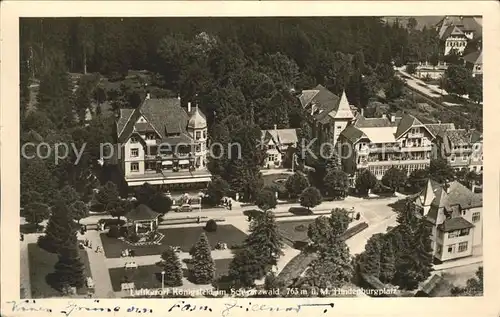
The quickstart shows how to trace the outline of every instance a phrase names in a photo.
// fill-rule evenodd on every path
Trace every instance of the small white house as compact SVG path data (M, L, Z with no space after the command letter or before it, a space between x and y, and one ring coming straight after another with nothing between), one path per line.
M262 146L266 151L267 156L264 162L264 168L280 168L283 166L283 162L285 158L286 151L291 147L296 147L298 142L297 134L296 129L277 129L277 125L274 125L274 129L270 130L262 130L261 141Z

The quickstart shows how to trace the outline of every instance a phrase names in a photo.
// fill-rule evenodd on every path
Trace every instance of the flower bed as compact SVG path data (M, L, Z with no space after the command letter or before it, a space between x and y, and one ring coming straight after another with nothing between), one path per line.
M146 236L140 237L139 241L138 242L134 242L130 241L123 237L122 237L117 238L128 244L134 246L140 246L157 245L161 245L161 241L164 237L164 234L160 233L161 232L156 232L151 240L147 239L151 239Z

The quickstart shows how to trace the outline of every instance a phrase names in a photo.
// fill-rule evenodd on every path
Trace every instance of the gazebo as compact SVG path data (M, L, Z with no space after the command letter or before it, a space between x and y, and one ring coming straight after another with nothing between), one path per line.
M143 227L148 226L149 228L149 232L154 230L158 225L158 217L160 214L154 211L149 207L141 203L140 205L133 209L125 215L128 225L132 225L135 229L135 233L137 233L139 227Z

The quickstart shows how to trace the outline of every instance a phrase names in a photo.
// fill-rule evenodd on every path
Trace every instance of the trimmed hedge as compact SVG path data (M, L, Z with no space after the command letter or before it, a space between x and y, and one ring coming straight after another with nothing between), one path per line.
M291 207L289 210L290 213L297 215L311 215L314 213L311 210L303 207Z
M364 230L369 227L367 223L365 222L358 224L346 230L346 232L342 235L342 239L345 240L349 239L350 238Z

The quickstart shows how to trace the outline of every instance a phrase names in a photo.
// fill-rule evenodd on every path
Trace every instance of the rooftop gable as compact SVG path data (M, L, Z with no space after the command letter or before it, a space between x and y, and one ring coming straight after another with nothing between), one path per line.
M415 127L422 127L428 131L430 135L434 138L435 137L431 131L420 121L415 117L409 114L404 114L399 123L397 127L397 129L395 135L396 140L398 139L406 133L410 128Z
M129 138L131 134L136 129L136 123L139 118L144 117L149 125L147 126L154 129L157 134L163 139L170 137L171 134L187 134L186 129L188 121L188 114L180 105L180 100L176 98L164 99L152 99L146 98L138 108L134 109L122 109L117 124L117 130L119 142L123 143ZM119 128L123 125L123 127L119 133Z

